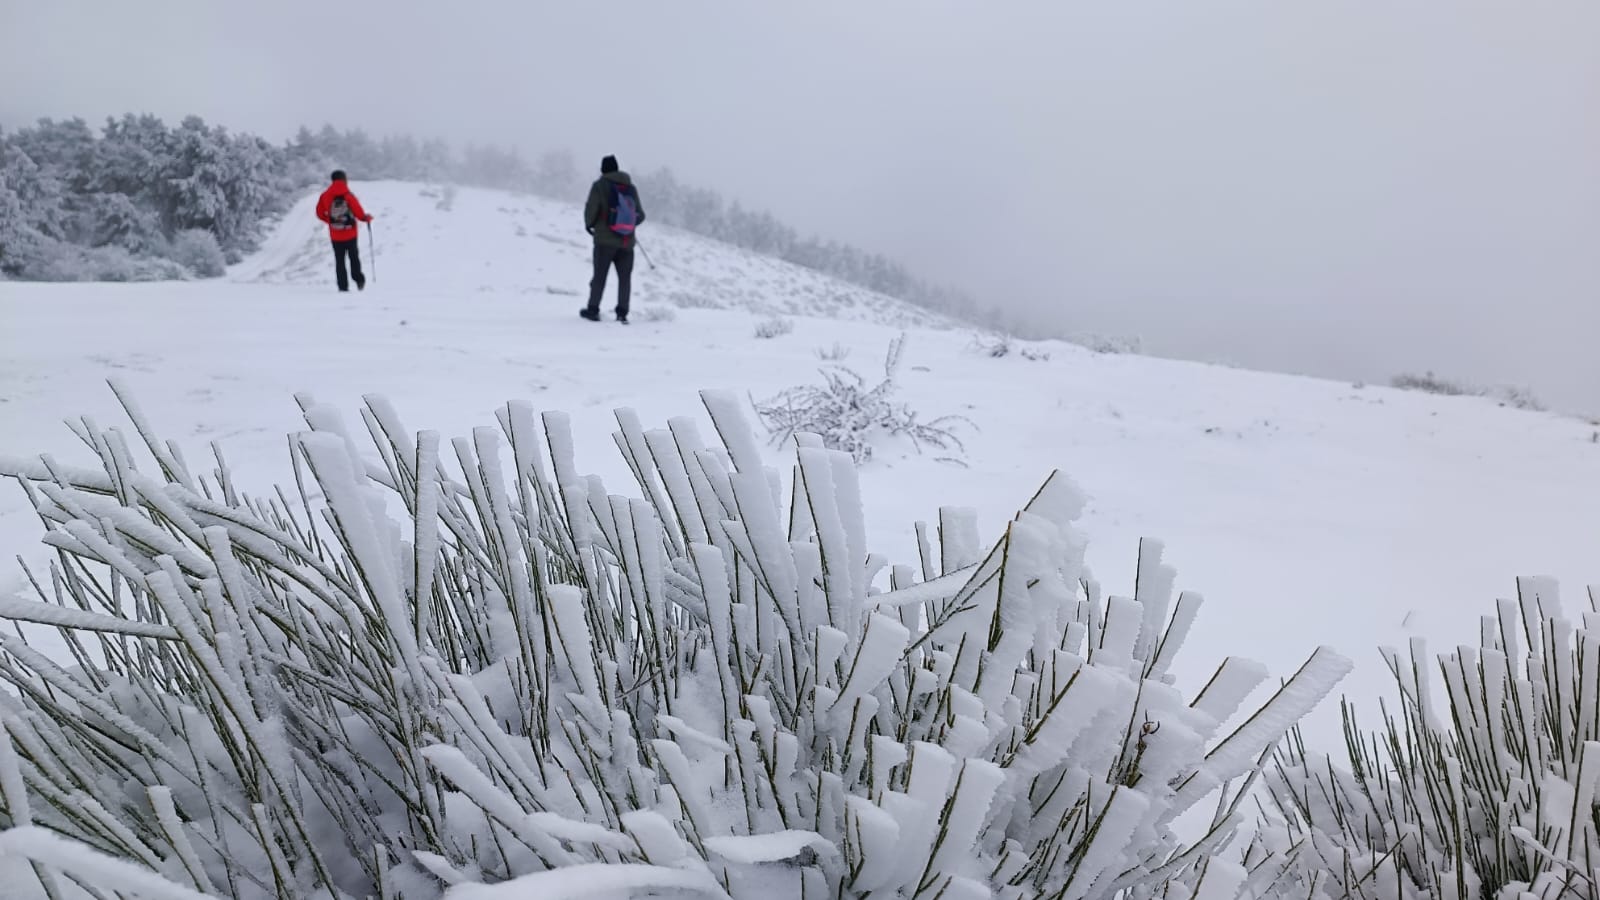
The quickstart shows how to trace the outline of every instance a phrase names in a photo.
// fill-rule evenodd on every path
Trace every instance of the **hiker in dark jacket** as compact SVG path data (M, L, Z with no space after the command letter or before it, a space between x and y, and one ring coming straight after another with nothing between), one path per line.
M582 318L600 322L600 307L610 268L615 265L618 279L616 320L626 325L628 317L635 243L634 229L645 221L645 213L630 176L619 169L616 157L607 155L601 162L602 175L591 187L585 209L586 230L594 237L593 265L594 270L587 306L579 311Z
M345 171L336 169L331 176L331 184L320 196L315 210L318 218L328 225L335 257L336 281L339 292L347 292L349 280L352 276L359 290L364 290L365 278L361 266L358 245L359 232L357 222L371 222L374 218L364 210L356 196L349 190ZM349 272L347 276L346 263L348 258Z

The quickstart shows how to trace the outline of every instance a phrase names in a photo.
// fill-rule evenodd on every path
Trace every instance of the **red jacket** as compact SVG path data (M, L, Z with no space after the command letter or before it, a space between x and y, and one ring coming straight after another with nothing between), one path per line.
M330 211L334 197L343 196L355 219L364 222L370 222L373 218L366 213L355 195L351 193L346 181L335 181L320 195L316 208L316 214L319 219L329 225L331 240L336 241L357 240L359 233L358 227L353 222L347 227L337 227L332 223Z

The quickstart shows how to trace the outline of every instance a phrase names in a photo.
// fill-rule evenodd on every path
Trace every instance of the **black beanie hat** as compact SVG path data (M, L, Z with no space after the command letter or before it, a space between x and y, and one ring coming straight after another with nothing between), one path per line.
M340 169L337 169L332 172L331 179L334 181L346 181L346 174L344 170Z
M602 174L608 174L618 171L618 164L614 155L608 155L603 158L601 165L601 170Z

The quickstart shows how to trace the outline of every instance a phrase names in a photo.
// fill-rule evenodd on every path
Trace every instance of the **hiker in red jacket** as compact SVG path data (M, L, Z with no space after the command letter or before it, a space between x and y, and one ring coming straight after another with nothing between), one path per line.
M339 292L347 292L349 280L352 276L358 290L364 290L365 280L361 267L358 245L359 231L357 221L371 223L373 217L365 212L358 199L348 188L344 170L335 170L332 174L332 184L320 195L316 208L317 217L328 225L336 262L336 279ZM346 257L349 261L349 276L346 270Z

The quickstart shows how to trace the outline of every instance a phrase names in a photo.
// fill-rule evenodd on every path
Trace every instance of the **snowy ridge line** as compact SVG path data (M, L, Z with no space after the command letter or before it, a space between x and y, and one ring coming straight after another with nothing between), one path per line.
M367 286L366 295L428 291L457 295L465 291L558 297L586 296L591 275L590 239L581 229L582 211L578 205L537 196L474 188L460 188L446 207L428 184L401 181L356 182L351 187L377 219L360 241L363 256L375 249L383 279ZM656 268L635 267L633 304L638 314L659 307L742 310L766 317L798 316L930 329L968 327L949 315L845 281L825 273L668 226L647 223L645 241ZM300 198L282 217L254 253L227 271L230 282L285 285L332 284L332 268L325 227L313 216L317 191Z
M308 428L290 443L307 510L277 499L243 502L227 467L200 474L136 419L159 476L114 453L105 458L119 492L40 483L34 495L74 565L54 573L65 597L104 614L61 621L83 660L102 634L117 633L102 661L67 672L11 638L0 678L19 691L23 709L2 713L30 806L72 839L226 897L509 897L533 887L576 898L606 885L690 889L741 900L781 893L842 897L1107 898L1130 890L1178 898L1268 898L1298 878L1293 847L1275 850L1243 876L1218 857L1240 832L1251 779L1239 764L1283 737L1300 714L1330 691L1349 663L1324 647L1230 738L1213 740L1247 693L1208 690L1209 703L1190 705L1165 669L1188 627L1181 606L1168 618L1174 583L1147 542L1133 598L1103 598L1074 525L1084 501L1066 477L1053 473L986 549L967 510L942 508L937 528L917 527L925 581L869 552L852 458L803 434L788 473L767 467L735 396L705 391L701 397L721 446L705 442L688 416L647 431L630 410L618 410L616 440L645 499L612 493L579 466L567 416L507 403L488 427L451 442L457 467L446 473L436 433L411 434L381 397L362 409L377 464L333 409L298 397ZM1197 844L1181 838L1173 822L1212 797L1219 811ZM155 792L159 822L122 784ZM112 729L81 727L86 710ZM891 591L873 586L887 568Z

